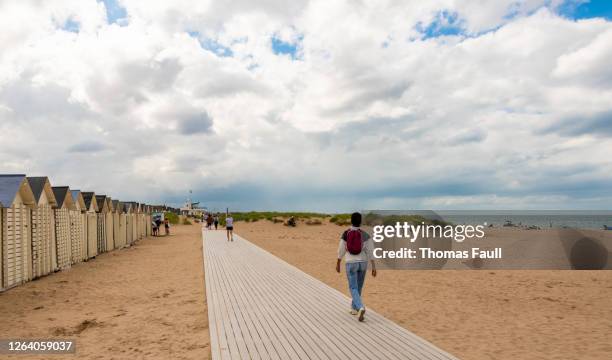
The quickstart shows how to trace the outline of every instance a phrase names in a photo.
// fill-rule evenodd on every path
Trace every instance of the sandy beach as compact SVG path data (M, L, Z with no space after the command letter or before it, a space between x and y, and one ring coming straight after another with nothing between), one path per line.
M375 279L367 276L364 300L367 306L462 359L609 359L612 355L612 348L609 337L612 330L612 271L506 270L448 270L416 271L382 270ZM345 273L337 274L334 270L338 238L343 228L334 224L312 225L299 224L293 228L265 221L252 223L239 222L235 225L237 233L295 266L348 295Z
M200 225L174 226L170 237L146 238L129 248L103 254L88 262L75 265L70 270L57 273L34 281L0 294L0 338L7 339L63 338L76 340L77 355L53 356L54 359L207 359L209 355L208 323L204 289ZM22 360L25 356L12 356Z
M76 340L78 359L205 359L210 357L208 327L201 246L200 225L175 226L171 237L147 238L130 248L104 254L93 260L0 294L1 338L67 338ZM364 299L367 306L462 359L577 359L609 359L612 351L608 336L612 330L612 271L536 271L466 270L412 271L382 270L376 279L368 277ZM307 225L301 222L294 228L261 220L254 223L236 222L237 233L347 295L346 275L334 272L338 236L344 228L333 224ZM72 359L71 355L53 357Z

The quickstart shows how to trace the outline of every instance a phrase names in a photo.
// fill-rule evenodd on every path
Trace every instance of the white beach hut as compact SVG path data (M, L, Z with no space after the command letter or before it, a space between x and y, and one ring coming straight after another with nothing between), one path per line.
M70 216L71 226L70 230L71 236L71 260L73 264L84 261L87 257L87 243L86 220L86 205L80 190L71 190L71 195L74 206L74 210L70 210Z
M133 230L134 226L134 222L132 210L132 203L130 202L124 202L124 212L126 216L126 246L128 246L132 244L134 240L134 232Z
M98 253L97 249L98 227L97 214L98 208L94 192L81 192L86 206L86 221L87 243L87 259L94 258Z
M114 220L113 224L114 236L114 241L115 249L119 249L125 247L126 243L126 216L124 213L124 204L117 200L113 200L114 210Z
M133 230L133 239L132 241L134 242L140 239L140 234L139 230L141 226L140 219L140 207L138 203L134 202L132 202L132 213L134 221L132 222L134 223Z
M32 278L31 235L31 208L35 206L34 195L25 175L0 175L0 290L4 290L27 281Z
M76 209L68 186L63 186L61 187L54 187L52 188L57 204L54 210L55 222L56 247L57 265L60 270L70 268L72 263L71 224L70 212Z
M107 207L107 212L105 213L106 237L106 241L105 250L108 252L114 250L114 211L113 202L111 198L107 196L105 200Z
M34 195L36 206L32 211L32 274L34 278L46 275L58 269L57 262L55 228L55 221L53 207L57 206L57 202L53 193L51 185L47 177L26 177Z
M98 223L97 246L98 255L99 254L106 252L107 234L106 220L106 216L109 211L108 203L107 203L105 195L97 195L95 196L98 207Z

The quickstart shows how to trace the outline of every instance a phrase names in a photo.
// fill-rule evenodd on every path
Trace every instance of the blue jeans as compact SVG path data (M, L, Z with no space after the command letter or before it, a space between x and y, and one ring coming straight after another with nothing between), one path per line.
M351 306L353 310L358 310L364 307L361 298L361 294L367 270L367 262L354 262L350 263L346 263L346 270L350 292L352 297L352 301Z

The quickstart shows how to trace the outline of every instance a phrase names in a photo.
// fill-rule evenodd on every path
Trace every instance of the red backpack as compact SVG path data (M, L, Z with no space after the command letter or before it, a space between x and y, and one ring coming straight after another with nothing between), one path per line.
M342 237L346 244L346 249L350 254L357 255L362 252L363 243L362 238L362 234L360 229L350 229L345 231Z

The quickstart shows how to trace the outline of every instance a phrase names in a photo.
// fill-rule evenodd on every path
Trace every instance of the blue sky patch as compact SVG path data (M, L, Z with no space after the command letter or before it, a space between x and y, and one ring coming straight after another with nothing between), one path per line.
M198 40L202 48L208 51L212 52L216 55L220 57L231 57L234 55L232 50L228 47L223 45L217 41L213 39L201 36L200 32L194 31L189 31L188 34L192 37Z
M437 14L432 22L426 25L419 23L416 26L416 30L423 34L423 38L426 39L444 36L452 36L465 34L464 33L463 21L459 17L457 12L450 12L446 10L442 10Z
M119 5L118 0L100 0L104 3L106 11L108 24L112 24L115 23L122 26L126 23L127 16L127 12L125 8Z
M289 55L293 60L298 59L298 54L299 46L304 36L300 36L295 43L286 42L282 40L275 36L271 37L271 44L273 52L277 55Z
M69 18L64 24L62 27L62 30L75 33L79 33L80 29L80 23L76 21L71 18Z
M592 0L588 1L570 0L562 4L558 9L559 14L565 17L575 20L591 18L604 18L608 20L612 20L612 1L608 0Z

